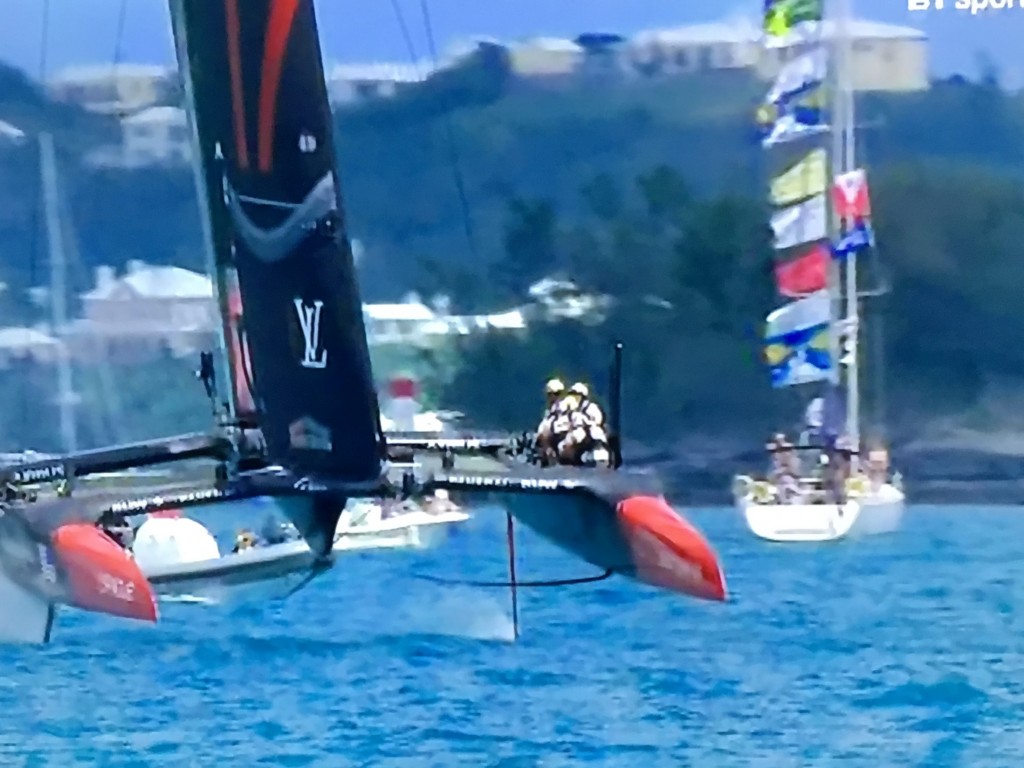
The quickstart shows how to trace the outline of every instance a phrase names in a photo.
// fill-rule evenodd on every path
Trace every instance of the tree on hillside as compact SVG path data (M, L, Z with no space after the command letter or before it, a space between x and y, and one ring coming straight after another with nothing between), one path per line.
M539 279L557 270L560 265L558 250L558 227L555 209L549 201L532 202L516 199L508 203L508 216L503 234L504 256L492 267L492 277L497 287L504 295L513 300L525 299L529 286Z
M693 199L680 179L664 169L637 179L638 200L625 196L616 216L603 220L591 210L556 225L546 206L522 202L506 256L506 269L516 273L535 269L536 237L548 247L555 231L574 277L584 289L608 292L616 302L604 323L594 328L572 323L533 325L525 339L496 335L465 339L460 349L461 364L442 400L497 427L519 428L534 416L540 397L529 384L557 372L583 372L600 382L611 341L623 338L627 351L625 406L633 433L662 438L692 430L741 435L760 441L792 404L786 393L771 390L760 356L763 316L781 301L774 293L768 212L762 202L731 195ZM960 412L981 401L990 382L1024 371L1024 316L1019 311L1019 287L1024 281L1018 249L1024 240L1024 193L1018 183L977 171L956 171L918 164L871 176L879 252L864 257L864 273L877 276L876 255L891 278L893 293L869 308L871 322L881 322L891 392L884 393L896 418L921 420L935 410ZM865 386L872 386L877 358L868 359ZM661 180L658 195L651 195L653 177Z

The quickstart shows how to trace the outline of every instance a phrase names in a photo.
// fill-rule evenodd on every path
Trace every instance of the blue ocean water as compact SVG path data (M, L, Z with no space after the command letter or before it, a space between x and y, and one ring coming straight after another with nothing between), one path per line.
M1024 520L1019 509L911 507L898 534L821 546L770 545L753 539L732 510L693 510L690 515L712 539L726 564L732 601L723 605L697 603L621 580L571 589L523 591L521 598L523 638L513 644L508 598L504 591L442 586L412 578L419 573L478 579L501 578L505 564L503 516L480 515L435 551L350 555L331 573L287 601L264 606L165 605L157 627L64 611L51 645L44 648L0 647L0 765L49 766L479 766L831 766L1015 766L1024 762ZM520 529L520 577L537 579L583 575L584 569Z

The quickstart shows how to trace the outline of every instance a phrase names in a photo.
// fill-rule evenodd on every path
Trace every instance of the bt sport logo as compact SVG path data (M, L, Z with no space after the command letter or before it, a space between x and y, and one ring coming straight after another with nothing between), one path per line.
M909 11L922 11L933 10L940 11L949 8L959 11L969 11L971 15L976 15L984 11L993 11L1011 9L1017 9L1024 10L1024 0L907 0L907 7Z

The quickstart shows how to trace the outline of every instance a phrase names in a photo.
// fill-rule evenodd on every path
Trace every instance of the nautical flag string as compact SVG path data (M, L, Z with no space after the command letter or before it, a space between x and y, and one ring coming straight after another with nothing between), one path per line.
M821 38L823 0L763 0L763 28L766 53L781 65L756 115L758 138L764 148L785 155L785 159L772 175L768 197L774 209L771 218L775 256L775 277L778 294L790 301L768 316L769 327L777 317L785 317L807 305L808 297L815 296L814 306L819 313L829 306L825 301L829 265L835 254L828 240L828 204L838 194L828 174L828 154L821 142L830 129L826 106L828 55ZM769 328L766 340L766 359L775 386L788 386L829 377L832 366L828 350L828 311L808 326L784 334Z

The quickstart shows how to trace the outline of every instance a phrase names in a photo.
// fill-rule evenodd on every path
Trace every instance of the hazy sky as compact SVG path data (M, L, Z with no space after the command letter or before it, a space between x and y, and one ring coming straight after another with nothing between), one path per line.
M754 16L762 0L428 0L435 36L440 49L453 40L481 34L510 39L540 34L572 36L582 31L632 32L644 28L716 20L734 13ZM117 21L122 0L0 0L0 58L37 76L40 70L43 9L49 4L50 14L46 69L50 72L71 64L113 62L115 54ZM1011 70L1024 64L1016 48L1024 30L1024 11L1019 8L985 12L975 16L950 9L921 13L908 12L904 0L853 0L859 17L919 27L931 36L932 69L941 75L954 71L974 72L978 52L986 48L1017 82L1022 73ZM391 0L316 0L326 58L346 61L405 60L409 59ZM170 64L172 57L167 0L127 0L121 60ZM427 54L420 0L398 0L421 55Z

